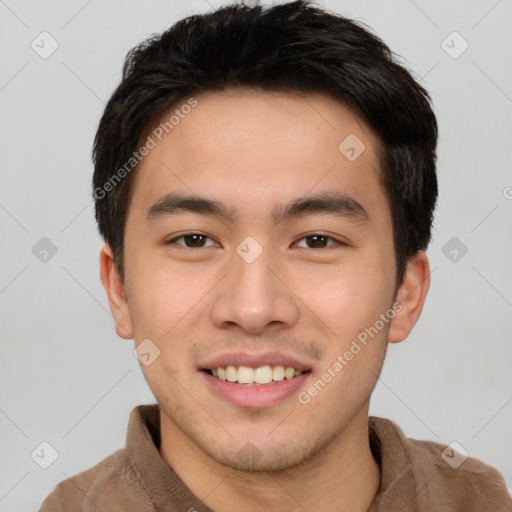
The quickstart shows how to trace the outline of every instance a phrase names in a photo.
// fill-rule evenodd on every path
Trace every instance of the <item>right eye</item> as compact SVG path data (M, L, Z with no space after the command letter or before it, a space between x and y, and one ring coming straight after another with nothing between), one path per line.
M175 238L168 241L167 244L175 244L183 246L187 248L198 248L210 246L215 246L216 244L213 240L206 235L199 233L188 233ZM207 243L208 239L211 243Z

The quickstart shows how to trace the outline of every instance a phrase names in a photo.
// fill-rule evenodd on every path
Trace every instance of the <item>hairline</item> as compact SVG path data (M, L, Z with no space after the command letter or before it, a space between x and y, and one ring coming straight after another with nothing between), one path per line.
M373 168L376 172L378 180L385 197L388 210L391 218L393 247L394 251L397 284L402 281L403 275L399 275L399 269L397 248L395 243L396 229L391 195L386 182L385 170L387 166L387 148L381 137L369 123L363 114L343 96L316 86L302 87L304 86L282 88L258 86L239 84L228 84L221 88L193 89L180 95L151 119L145 125L140 131L136 147L140 147L149 134L153 131L171 111L187 98L198 97L203 94L221 94L227 92L257 92L274 96L290 96L305 100L315 95L319 95L330 98L338 102L350 111L373 137L375 142L375 150L378 166ZM118 250L119 254L113 254L119 274L124 279L125 271L124 244L128 214L139 174L141 162L139 162L128 177L127 187L124 204L122 234Z

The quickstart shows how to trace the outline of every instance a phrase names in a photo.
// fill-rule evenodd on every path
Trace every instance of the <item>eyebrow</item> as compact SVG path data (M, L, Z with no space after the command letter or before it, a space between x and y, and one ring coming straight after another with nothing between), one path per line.
M283 221L315 214L329 214L360 223L369 221L369 216L365 208L353 198L341 192L325 192L320 194L308 195L297 198L286 204L277 205L271 212L271 216L275 224ZM210 216L219 217L230 222L235 222L237 218L236 211L221 202L200 196L171 193L161 198L148 209L147 220L154 220L165 217L176 215L182 212L187 212Z
M226 220L231 221L235 220L236 216L235 212L222 203L218 201L198 196L190 195L184 195L171 193L162 197L148 209L147 219L151 220L175 215L182 212L187 212L211 216L220 217Z
M351 197L346 194L339 192L326 192L318 194L304 196L296 199L287 204L276 206L272 212L272 218L276 224L282 221L306 216L309 214L329 214L357 222L369 222L369 216L366 210L361 204Z

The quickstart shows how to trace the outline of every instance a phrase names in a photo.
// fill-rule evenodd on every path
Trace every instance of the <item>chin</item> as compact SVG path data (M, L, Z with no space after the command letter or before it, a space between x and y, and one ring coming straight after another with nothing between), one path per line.
M314 432L315 438L309 437L304 433L288 432L283 429L280 436L268 437L269 429L265 429L265 434L260 433L256 435L244 435L234 436L228 440L224 437L223 442L212 439L208 433L203 437L200 432L192 433L190 437L196 446L212 460L226 467L240 472L255 473L275 473L292 470L312 461L325 449L336 436L326 433Z
M258 447L250 441L246 441L237 451L230 448L229 452L218 450L204 450L210 457L218 463L224 466L239 472L256 473L274 473L287 471L302 465L314 455L315 450L310 447L285 445L282 449L278 449L274 446L262 447Z

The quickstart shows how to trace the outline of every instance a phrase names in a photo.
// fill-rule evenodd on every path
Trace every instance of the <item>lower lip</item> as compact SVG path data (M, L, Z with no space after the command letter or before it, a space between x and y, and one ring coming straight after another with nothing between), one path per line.
M214 393L237 407L252 408L261 408L274 406L296 394L310 376L310 372L304 373L292 379L288 379L263 385L245 385L237 384L222 380L209 374L205 371L201 371L209 387Z

